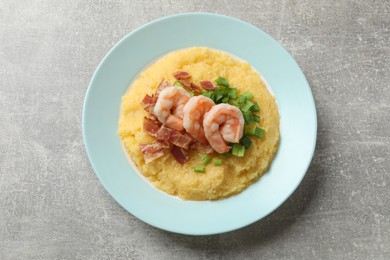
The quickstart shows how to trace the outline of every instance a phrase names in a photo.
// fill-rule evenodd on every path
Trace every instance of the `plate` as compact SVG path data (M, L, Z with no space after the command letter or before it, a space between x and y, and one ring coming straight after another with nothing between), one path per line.
M109 194L126 210L141 220L156 227L173 232L194 235L206 235L227 232L246 226L263 218L272 212L290 196L304 177L315 149L317 123L315 105L310 88L300 68L288 52L277 42L264 32L254 26L240 20L225 16L207 13L187 13L162 18L141 27L129 34L113 47L100 63L93 76L86 94L83 111L83 135L87 153L96 175ZM158 191L139 175L129 162L122 148L118 133L118 122L121 99L133 79L147 66L158 58L171 51L195 46L204 46L224 51L248 62L265 78L275 95L281 116L281 140L280 147L269 171L256 182L239 194L219 201L184 201Z

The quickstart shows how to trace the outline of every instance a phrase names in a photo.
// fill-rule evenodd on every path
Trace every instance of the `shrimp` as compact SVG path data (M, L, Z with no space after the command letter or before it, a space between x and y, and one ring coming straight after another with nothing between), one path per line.
M156 103L154 109L154 113L157 117L159 121L168 127L179 131L183 130L183 124L182 120L183 116L183 110L184 106L191 97L191 96L187 91L182 88L172 86L164 89L160 92Z
M206 144L207 140L204 133L203 126L203 122L204 114L210 110L215 104L210 98L201 95L193 97L188 101L184 107L183 112L183 126L188 133L198 141L201 143Z
M219 104L212 107L204 116L203 126L206 138L213 149L219 153L225 153L229 151L229 147L226 143L238 143L243 135L244 124L244 120L243 116L241 112L237 107L227 104Z

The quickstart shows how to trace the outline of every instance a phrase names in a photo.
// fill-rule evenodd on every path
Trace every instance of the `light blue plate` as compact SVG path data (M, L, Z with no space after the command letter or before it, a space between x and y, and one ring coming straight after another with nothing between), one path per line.
M234 230L245 226L263 218L272 212L290 196L302 180L310 163L315 147L317 126L315 104L308 84L301 70L294 60L284 48L268 35L256 27L234 18L206 13L190 13L166 17L152 22L132 32L119 42L103 59L93 76L85 98L83 117L83 133L86 149L93 168L102 184L115 200L134 216L149 224L162 229L178 233L196 235L215 234ZM157 58L171 51L194 46L205 46L226 51L248 62L263 75L275 94L279 107L281 118L281 143L276 157L270 170L258 181L239 194L226 199L210 202L183 201L156 190L137 174L128 161L122 149L118 133L118 121L121 99L131 81L149 64Z

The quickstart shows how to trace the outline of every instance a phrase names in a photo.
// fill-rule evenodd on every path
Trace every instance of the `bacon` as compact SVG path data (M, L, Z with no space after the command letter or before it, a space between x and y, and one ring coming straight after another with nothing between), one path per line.
M187 133L183 134L178 131L174 131L170 136L168 140L168 142L174 145L184 149L188 150L190 144L193 140L193 138L188 134Z
M158 131L157 131L155 136L157 140L164 141L169 141L169 139L173 132L176 131L163 125L162 125Z
M192 82L190 88L196 92L200 93L201 89L199 86L193 83Z
M163 125L160 128L155 134L156 139L160 141L166 141L174 145L185 149L188 150L190 145L193 140L193 139L190 135L186 133L182 134L182 133L176 130L167 127Z
M155 143L143 145L139 145L139 147L144 156L145 162L148 163L149 163L163 156L164 154L164 148L169 148L166 143L162 142L157 142Z
M157 96L155 95L149 96L151 95L146 94L144 98L143 99L140 104L142 105L147 112L152 113L153 111L153 109L157 101Z
M186 80L178 80L184 87L190 90L191 90L191 82Z
M172 150L171 148L171 153L172 155L176 160L178 162L181 164L183 164L187 162L188 160L189 154L188 156L188 151L187 151L184 149L177 146L173 146Z
M149 115L148 117L144 117L143 126L144 131L153 136L155 136L158 131L159 131L161 124L161 123L154 119L156 117L153 115Z
M161 91L170 86L170 83L166 81L163 79L160 83L156 90L156 96L158 96Z
M203 89L208 90L215 90L216 88L214 84L210 81L204 80L206 81L201 81L200 84Z
M194 140L190 143L189 148L190 150L194 150L197 149L200 144L197 140L193 139Z
M174 73L173 74L174 78L176 78L178 80L187 79L191 78L191 75L189 73L182 71L178 71Z
M158 121L156 122L160 125L162 124L159 122L157 117L153 114L148 114L146 117L151 120L156 121Z
M192 91L196 91L194 92L199 93L201 92L201 88L197 85L189 81L185 80L178 80L183 86L186 89Z

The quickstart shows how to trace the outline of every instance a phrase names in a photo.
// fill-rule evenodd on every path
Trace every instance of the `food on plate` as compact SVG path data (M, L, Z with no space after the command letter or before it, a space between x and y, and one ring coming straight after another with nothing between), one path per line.
M203 47L194 47L169 53L145 69L131 85L127 93L123 96L119 121L119 134L126 152L142 174L158 189L186 200L214 200L224 198L240 192L255 181L267 171L276 153L279 143L279 114L275 99L257 72L247 63L234 58L227 53Z

